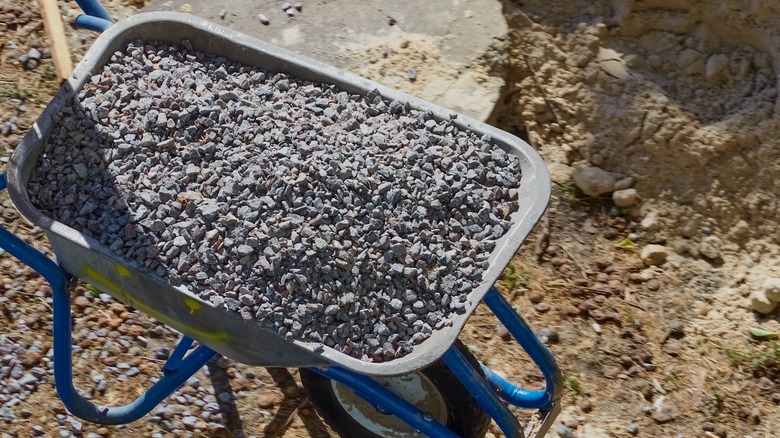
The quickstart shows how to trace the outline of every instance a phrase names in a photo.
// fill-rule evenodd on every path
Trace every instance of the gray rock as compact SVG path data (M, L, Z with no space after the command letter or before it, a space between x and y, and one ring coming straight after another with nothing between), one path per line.
M668 255L668 250L662 245L651 244L644 247L640 250L640 257L644 264L649 266L652 265L659 265L663 263L666 259Z
M765 290L756 290L751 293L750 298L750 302L751 308L757 312L764 314L771 314L775 312L780 304L776 301L769 299L767 295Z
M558 343L559 339L559 335L556 329L552 327L546 327L541 329L537 332L537 336L544 342L551 343L549 344L554 344Z
M678 418L681 414L679 409L674 401L664 396L660 396L653 404L651 416L657 423L662 424L670 422Z
M39 60L42 58L42 54L38 49L34 48L30 48L28 52L27 53L27 58L33 60Z
M559 424L556 428L556 432L559 437L564 438L573 438L574 434L572 430L566 426L562 424Z
M705 78L709 81L715 81L721 77L727 68L729 63L729 59L727 55L723 54L715 54L707 58L705 68Z
M615 184L615 177L610 173L597 167L586 167L573 170L571 175L574 185L586 195L596 197L612 192Z
M73 165L73 169L80 178L86 178L88 175L88 170L86 166L82 163L77 163Z
M612 195L613 201L616 206L621 207L629 207L633 206L637 203L638 195L636 190L632 188L627 189L619 190L614 191Z
M775 302L780 302L780 278L767 278L764 282L762 286L762 290L768 299Z
M715 236L706 236L700 243L698 249L700 254L710 259L716 259L720 257L720 251L722 244L721 240Z

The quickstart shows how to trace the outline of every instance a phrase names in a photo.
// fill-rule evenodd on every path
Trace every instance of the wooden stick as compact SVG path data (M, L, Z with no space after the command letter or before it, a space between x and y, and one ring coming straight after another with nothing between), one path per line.
M66 40L64 27L57 0L38 0L45 29L48 39L57 76L60 81L67 79L72 72L73 68Z

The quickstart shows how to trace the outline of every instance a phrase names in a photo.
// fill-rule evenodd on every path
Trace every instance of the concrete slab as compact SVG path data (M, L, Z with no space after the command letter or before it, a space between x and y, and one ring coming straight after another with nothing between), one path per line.
M484 56L495 49L508 31L499 0L395 0L391 2L380 0L323 0L303 2L301 10L290 8L291 14L282 9L282 2L266 0L152 0L143 10L174 10L192 13L285 48L351 71L373 80L482 120L489 117L504 85L503 78L489 75L483 65ZM258 13L268 18L268 25L261 24Z

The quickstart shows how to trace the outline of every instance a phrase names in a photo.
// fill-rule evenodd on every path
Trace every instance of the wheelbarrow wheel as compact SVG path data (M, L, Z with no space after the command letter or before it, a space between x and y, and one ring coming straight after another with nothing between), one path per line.
M474 438L485 437L491 419L481 408L477 402L441 360L422 370L400 376L375 378L381 384L427 413L461 437ZM310 401L325 421L339 436L349 438L402 437L420 437L425 436L395 416L383 413L357 395L347 386L304 368L300 368L300 376L304 389ZM476 369L482 372L476 359L458 339L455 345Z

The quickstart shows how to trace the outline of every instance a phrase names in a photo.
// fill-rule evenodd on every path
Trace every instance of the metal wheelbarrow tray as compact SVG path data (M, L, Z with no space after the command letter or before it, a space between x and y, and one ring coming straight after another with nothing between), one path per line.
M53 125L53 117L109 59L113 53L134 39L155 40L176 44L187 38L194 48L205 53L216 53L228 59L260 67L273 72L284 72L303 79L333 84L350 93L364 95L375 88L386 98L409 104L412 108L433 113L437 120L449 119L454 112L322 63L276 47L200 18L185 14L166 12L155 12L137 15L112 26L100 36L12 155L8 167L8 188L12 200L23 216L45 230L59 262L68 272L226 356L249 365L289 367L325 367L336 365L367 375L399 375L423 368L440 358L454 342L471 314L496 280L543 213L549 198L549 179L545 166L534 150L519 138L462 115L457 115L455 122L460 129L491 136L494 144L519 158L522 175L518 196L519 210L512 215L513 226L496 244L481 282L470 294L465 313L452 316L452 326L436 331L406 356L384 363L365 362L327 347L316 351L317 344L286 339L273 331L243 320L239 315L215 307L182 287L174 287L155 274L139 271L136 263L117 256L106 246L44 215L31 204L26 185Z

